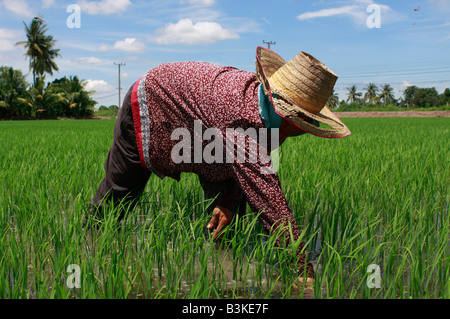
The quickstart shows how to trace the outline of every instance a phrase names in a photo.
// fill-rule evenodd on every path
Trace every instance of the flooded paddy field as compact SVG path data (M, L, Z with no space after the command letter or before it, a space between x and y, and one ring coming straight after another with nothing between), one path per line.
M352 135L342 140L328 140L305 135L288 141L281 148L280 180L288 202L300 228L309 256L316 268L316 277L310 289L301 288L291 265L290 250L276 248L274 236L265 235L255 215L248 209L245 215L236 216L220 244L211 239L205 228L210 216L206 215L202 191L196 175L183 174L181 182L151 178L140 201L119 225L115 220L116 209L112 208L98 229L84 226L84 220L88 213L88 206L103 175L103 164L112 140L113 120L0 122L0 164L0 298L129 298L133 299L180 298L290 298L450 298L450 171L449 118L347 118Z

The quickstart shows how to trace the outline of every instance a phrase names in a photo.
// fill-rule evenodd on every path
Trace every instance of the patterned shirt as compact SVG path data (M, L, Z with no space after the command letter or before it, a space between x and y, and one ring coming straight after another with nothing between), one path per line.
M258 95L260 84L257 80L255 74L230 67L225 67L203 62L179 62L163 64L150 70L136 82L132 95L132 110L137 142L142 166L150 170L162 178L166 176L179 180L182 172L192 172L204 179L213 182L231 180L242 190L253 212L262 212L259 218L268 233L272 226L290 225L295 240L299 237L299 231L282 191L276 171L269 174L272 164L259 158L252 158L251 147L256 145L262 153L268 154L267 139L264 144L259 129L265 128L265 124L259 112ZM213 140L200 135L211 127L216 131L214 142L220 142L223 147L223 158L231 154L233 161L217 161L209 163L199 159L195 146L201 145L205 149ZM186 139L190 137L189 141L194 151L189 154L183 154L187 160L180 162L173 160L173 151L181 142L180 135ZM252 127L259 133L256 139L244 133ZM223 202L223 206L234 211L238 202ZM230 144L230 139L226 134L232 128L235 135ZM245 161L237 160L239 152L247 156ZM185 135L173 134L176 129L182 129ZM289 232L286 228L286 238L289 243Z

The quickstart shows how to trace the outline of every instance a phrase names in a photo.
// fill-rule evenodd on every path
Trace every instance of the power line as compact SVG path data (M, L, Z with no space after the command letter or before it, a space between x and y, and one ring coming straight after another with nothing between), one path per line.
M103 99L108 98L114 96L118 95L116 94L118 93L114 93L106 96L98 97L95 99Z
M277 43L274 41L267 41L263 40L263 43L266 44L267 44L268 48L269 49L270 49L270 45L273 44L274 45Z
M366 77L385 76L391 77L396 76L407 76L414 75L431 74L435 74L446 73L450 72L450 69L442 68L439 69L441 70L432 71L414 72L415 70L400 71L388 71L384 72L368 73L360 74L344 75L339 77L342 78L362 78ZM422 69L423 70L428 70L433 69L435 68L431 68L427 69ZM419 69L415 69L417 70L421 70Z

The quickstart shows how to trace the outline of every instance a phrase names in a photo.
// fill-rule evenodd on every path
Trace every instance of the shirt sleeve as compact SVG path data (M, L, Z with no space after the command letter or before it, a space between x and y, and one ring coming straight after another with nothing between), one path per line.
M246 198L249 205L254 212L259 214L258 216L266 232L270 233L279 227L282 227L282 236L277 240L277 244L281 246L287 245L291 243L291 234L294 241L298 239L300 234L297 224L284 196L279 179L278 175L273 169L270 162L266 164L259 159L249 160L253 157L243 145L237 143L237 146L248 155L248 160L242 161L235 160L232 166L235 177ZM299 272L303 273L306 257L301 251L305 245L302 242L297 250L298 260L298 268ZM312 266L309 262L306 266L307 277L314 277L314 271Z
M204 178L199 176L201 186L202 186L205 197L205 199L211 199L217 196L216 200L212 203L211 207L221 206L230 210L234 212L242 201L244 197L244 194L239 185L235 179L229 179L224 181L218 182L213 182L209 181Z

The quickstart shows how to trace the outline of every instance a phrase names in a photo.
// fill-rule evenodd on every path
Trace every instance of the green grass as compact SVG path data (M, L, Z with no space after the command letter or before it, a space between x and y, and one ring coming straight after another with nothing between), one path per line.
M289 140L282 147L282 163L279 172L284 191L302 232L310 257L319 266L313 294L291 286L296 276L289 268L289 250L276 249L273 236L266 236L253 213L237 217L228 228L223 245L216 245L204 230L209 217L205 215L201 189L195 175L183 174L181 183L152 177L140 202L119 227L115 222L113 208L99 230L88 231L82 227L82 219L103 175L103 164L112 140L114 120L89 120L0 122L0 298L240 298L244 297L277 298L450 298L450 219L448 210L450 198L450 177L449 118L377 118L373 119L345 119L353 134L347 138L334 140L305 136ZM70 274L66 268L73 263L80 266L81 288L70 289L66 283ZM367 266L378 264L381 271L381 288L369 288Z

